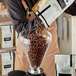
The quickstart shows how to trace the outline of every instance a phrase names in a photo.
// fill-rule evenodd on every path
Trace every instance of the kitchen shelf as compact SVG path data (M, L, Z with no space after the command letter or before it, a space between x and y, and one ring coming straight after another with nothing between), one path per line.
M16 47L11 47L13 48L6 48L0 49L0 53L2 53L12 51L16 51Z

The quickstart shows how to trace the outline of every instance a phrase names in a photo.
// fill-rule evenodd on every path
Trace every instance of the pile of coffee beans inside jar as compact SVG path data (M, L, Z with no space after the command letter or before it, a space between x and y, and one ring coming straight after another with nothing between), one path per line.
M36 32L35 34L31 34L23 38L29 39L30 41L29 49L28 53L28 57L31 64L31 66L36 68L39 67L41 63L47 48L48 44L46 43L46 39L42 36L42 32L44 29L44 25L41 21L37 20L39 21L37 25L36 23L35 33Z

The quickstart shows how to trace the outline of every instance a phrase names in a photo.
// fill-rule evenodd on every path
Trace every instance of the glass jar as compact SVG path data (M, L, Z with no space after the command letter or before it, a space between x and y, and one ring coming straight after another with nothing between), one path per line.
M24 51L26 55L29 62L30 67L30 71L29 69L30 73L41 73L41 71L40 66L45 55L45 53L46 53L50 43L52 39L52 36L50 32L45 28L44 29L44 24L39 20L38 19L38 23L37 23L35 28L33 30L32 28L30 32L26 32L29 30L25 30L20 33L19 37L24 49Z

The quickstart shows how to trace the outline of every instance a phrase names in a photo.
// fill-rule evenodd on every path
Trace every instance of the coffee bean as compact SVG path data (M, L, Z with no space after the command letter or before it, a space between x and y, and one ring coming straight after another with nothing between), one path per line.
M48 44L46 43L46 39L42 36L42 32L44 29L44 25L38 17L38 24L36 24L36 28L35 29L36 33L35 34L31 34L26 37L23 37L30 40L29 50L28 48L29 51L28 52L28 57L30 61L32 67L34 68L35 67L39 67L45 54Z

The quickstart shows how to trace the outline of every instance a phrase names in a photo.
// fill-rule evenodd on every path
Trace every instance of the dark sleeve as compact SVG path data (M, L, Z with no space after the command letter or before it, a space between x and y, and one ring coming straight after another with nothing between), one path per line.
M76 15L76 3L74 2L65 12L72 15Z
M10 14L13 24L14 27L19 34L22 30L24 26L25 28L27 23L26 18L26 11L23 6L21 2L21 0L7 0L8 8L8 10Z

